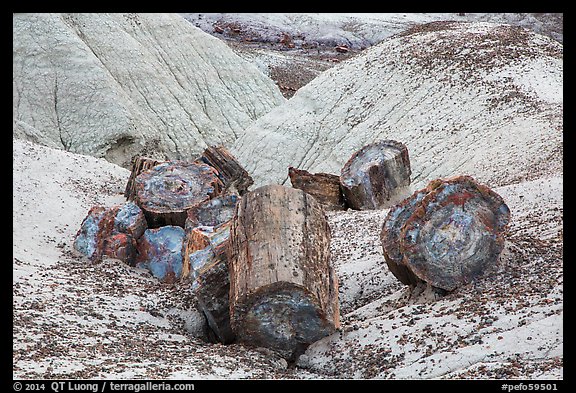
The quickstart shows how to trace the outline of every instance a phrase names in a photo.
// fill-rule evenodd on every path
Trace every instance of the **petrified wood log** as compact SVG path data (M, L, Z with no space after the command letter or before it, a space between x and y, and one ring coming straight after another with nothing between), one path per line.
M146 230L137 243L137 248L138 254L136 260L136 266L143 268L147 268L156 277L161 281L167 283L174 283L182 276L183 262L182 248L185 233L183 228L169 225L158 228Z
M167 225L175 225L184 228L187 215L187 210L216 196L221 192L223 185L218 176L215 169L208 165L200 162L169 161L155 166L139 174L135 180L135 195L134 200L144 212L149 228L155 228Z
M103 255L113 258L121 260L129 265L133 266L136 264L137 248L137 242L131 235L124 233L118 233L105 238L103 244Z
M448 179L438 179L430 182L426 188L418 191L401 203L389 210L380 235L385 258L392 273L404 284L413 285L423 281L436 288L451 291L471 281L482 274L486 269L496 263L504 245L504 234L510 219L510 211L500 196L486 186L477 183L470 176L461 176Z
M135 179L140 173L157 165L165 161L159 161L155 159L142 156L135 156L132 162L131 173L125 189L124 196L127 200L132 201L135 195Z
M340 184L340 177L336 175L325 173L318 173L312 174L305 170L289 167L288 172L293 188L300 189L316 198L327 210L345 210L346 206Z
M237 195L231 194L233 195L220 195L190 208L187 212L187 218L185 222L185 229L187 230L202 226L212 226L212 227L220 225L231 220L235 211L235 207L239 200Z
M183 248L183 255L185 260L189 260L192 254L209 246L214 246L220 243L225 239L228 239L229 235L230 221L214 227L212 226L201 226L186 229L185 234L185 238ZM190 272L190 268L194 267L189 264L185 264L182 274L183 277L187 277Z
M239 341L250 345L266 347L275 350L288 360L293 360L301 354L309 344L332 333L339 325L338 285L337 277L329 262L330 252L330 230L322 206L312 197L301 190L275 185L268 185L245 194L237 206L235 215L232 221L228 251L228 263L230 278L230 310L231 326Z
M229 237L229 224L224 224L211 233L206 233L204 240L207 244L204 248L191 252L187 256L191 271L191 290L197 301L199 307L206 317L209 326L216 340L225 344L232 342L235 337L230 325L229 302L229 276L226 251ZM192 231L199 231L200 226ZM200 245L199 241L196 245Z
M341 170L340 180L343 194L347 204L351 209L362 210L381 209L390 207L410 195L410 178L411 172L408 151L405 145L393 140L385 140L367 145L353 154Z
M78 251L89 258L93 262L97 262L104 256L119 259L131 265L134 263L136 240L146 231L146 221L143 213L139 207L131 201L108 208L101 206L95 206L90 209L79 230L75 237L73 247Z
M227 149L222 146L212 146L205 149L199 160L209 165L215 169L226 190L235 190L241 195L243 195L253 183L253 179L232 154Z

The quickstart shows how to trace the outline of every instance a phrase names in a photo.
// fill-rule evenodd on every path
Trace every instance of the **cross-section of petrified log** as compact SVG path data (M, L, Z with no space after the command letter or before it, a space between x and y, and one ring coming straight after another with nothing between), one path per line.
M135 195L135 179L139 174L145 170L152 168L152 167L165 161L159 161L155 159L142 156L135 156L132 162L131 173L125 189L124 196L129 201L133 200Z
M94 262L100 261L103 255L122 260L133 266L135 253L135 242L144 232L146 228L146 221L143 213L139 207L131 201L108 208L101 206L95 206L90 209L87 216L83 221L74 241L74 248Z
M222 146L211 146L206 148L199 160L215 168L226 190L230 190L230 194L234 189L241 195L243 195L253 183L253 179L232 154L227 149Z
M392 140L384 140L367 145L353 154L341 170L340 180L343 193L348 207L358 210L366 210L387 208L399 202L410 194L410 179L411 171L407 147L402 143Z
M149 269L153 276L157 277L161 281L167 283L172 283L178 280L181 276L184 262L182 252L182 247L185 233L183 228L176 226L168 226L152 229L147 229L138 241L137 246L138 255L136 261L137 266Z
M229 233L229 224L224 224L216 229L205 238L207 244L204 248L191 252L187 256L191 271L191 290L197 301L199 307L205 315L209 326L217 341L227 344L233 341L235 337L230 325L229 302L229 276L226 249L228 245ZM193 230L198 231L200 227Z
M336 175L325 173L318 173L312 174L305 170L289 167L288 172L293 188L300 189L316 198L327 210L345 210L346 206L340 184L340 177Z
M275 350L288 360L293 360L301 354L309 344L335 331L339 324L338 287L337 278L330 262L330 229L322 206L311 196L301 190L277 185L267 185L245 194L237 206L235 215L232 221L228 251L228 258L230 278L230 303L231 325L239 341L250 345L266 347Z
M136 192L134 200L145 214L149 229L167 225L175 225L184 228L187 215L187 210L216 196L221 192L223 185L218 176L215 169L206 164L198 162L170 161L155 166L139 174L135 180L135 188Z
M504 235L510 219L510 211L500 196L487 187L476 182L470 176L460 176L455 178L434 180L424 189L416 192L408 199L391 209L385 220L381 234L382 245L386 261L392 272L403 283L413 285L419 281L424 281L435 287L450 291L473 280L497 262L504 245Z
M389 269L403 284L415 287L421 280L410 271L410 270L402 261L403 256L400 250L399 238L400 232L407 219L411 216L418 207L423 198L428 193L425 189L416 192L397 205L391 208L384 222L380 236L386 262Z

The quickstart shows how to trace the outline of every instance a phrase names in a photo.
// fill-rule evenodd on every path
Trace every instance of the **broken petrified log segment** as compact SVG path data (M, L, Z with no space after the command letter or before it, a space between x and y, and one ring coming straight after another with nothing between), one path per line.
M136 240L143 234L146 228L146 221L143 213L139 207L131 201L108 208L101 206L95 206L90 209L87 216L83 221L79 230L75 237L73 246L77 251L86 256L93 262L97 262L104 256L122 260L130 265L134 264Z
M131 235L124 233L118 233L108 237L104 240L103 251L104 256L121 260L131 266L135 266L137 253L137 242Z
M216 340L222 343L227 344L233 341L235 337L230 325L229 302L229 276L226 251L229 237L229 224L224 224L217 228L209 235L205 239L208 244L203 248L188 254L188 261L191 271L191 290L197 301L199 307L206 317L209 326ZM195 227L194 231L200 229Z
M316 198L327 210L345 210L346 206L341 189L339 176L326 173L318 173L312 174L305 170L289 167L288 172L293 188L300 189Z
M215 169L226 190L231 193L235 190L241 195L243 195L253 183L253 179L232 154L227 149L222 146L211 146L206 148L199 160L209 165Z
M167 225L175 225L184 228L187 215L187 210L216 196L222 191L223 185L218 176L215 169L208 165L200 162L169 161L155 166L139 174L135 180L135 195L134 200L144 212L149 228L155 228Z
M137 246L138 255L136 261L136 265L142 268L146 268L157 278L161 281L167 283L173 283L181 277L183 268L183 261L182 248L184 237L184 229L178 226L169 226L146 230L139 240Z
M184 252L184 257L188 258L191 253L204 248L210 244L211 237L222 233L223 225L231 220L235 211L235 207L239 199L237 195L232 194L230 195L222 195L209 200L191 208L188 210L184 228L186 233ZM189 273L186 264L182 276L187 277Z
M336 275L330 263L330 229L322 206L311 196L300 190L277 185L268 185L245 194L238 204L232 221L228 251L228 263L230 278L230 310L231 326L239 341L250 345L271 348L289 360L294 360L312 343L334 332L339 325L338 284Z
M101 256L101 249L99 245L102 239L100 223L106 214L107 209L103 206L93 206L89 211L87 215L82 222L80 228L75 237L73 245L73 248L90 259L93 262L98 261Z
M240 198L236 195L232 194L233 195L221 195L213 198L190 208L187 212L187 218L185 222L185 229L188 230L200 226L217 226L222 224L231 220L235 211L235 207Z
M504 245L504 235L510 219L510 211L500 196L486 186L477 183L469 176L460 176L448 179L438 179L430 182L426 188L416 192L409 198L390 210L385 220L381 234L381 240L385 258L392 273L405 284L413 285L423 281L434 287L449 291L470 282L496 263Z
M186 229L185 234L185 238L183 248L183 253L185 260L188 260L192 254L209 246L213 246L222 242L222 239L228 239L229 233L230 221L214 227L212 226L201 226ZM185 263L182 275L183 277L187 277L190 273L191 265Z
M157 165L165 161L159 161L155 159L142 156L135 156L132 162L131 173L125 189L124 196L128 201L134 200L135 192L135 179L140 173Z
M353 154L341 170L340 180L343 194L349 208L360 210L367 210L388 208L410 195L410 179L411 171L407 147L402 143L392 140L385 140L367 145Z

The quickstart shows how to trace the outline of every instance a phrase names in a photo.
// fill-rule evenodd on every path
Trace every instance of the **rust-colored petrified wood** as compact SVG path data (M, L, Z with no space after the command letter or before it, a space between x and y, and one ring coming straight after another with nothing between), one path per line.
M334 332L339 325L338 284L337 277L330 263L330 229L322 206L311 196L301 190L277 185L267 185L245 194L238 204L232 221L228 251L228 263L230 278L230 310L231 326L239 341L249 345L266 347L274 350L290 361L294 360L312 343Z
M253 183L253 179L232 154L223 146L211 146L206 148L201 156L197 161L203 162L211 166L216 170L219 177L228 193L232 193L234 189L241 195L243 195Z
M190 254L204 248L210 244L210 239L221 235L223 229L228 230L229 223L233 216L236 205L240 198L234 194L230 195L220 195L190 208L187 212L187 216L184 227L186 234L184 246L184 257L189 258ZM189 272L185 265L183 276L187 277Z
M140 173L157 165L163 162L155 159L143 156L135 156L133 159L131 169L131 173L124 192L124 197L129 201L134 200L135 192L135 179Z
M198 238L194 244L200 248L204 243L205 247L192 251L191 247L185 255L186 264L190 266L191 291L195 298L200 309L206 317L210 330L213 334L215 340L225 344L231 343L235 337L230 325L229 302L229 275L227 263L227 251L230 223L225 223L211 230L207 227L196 227L189 234Z
M322 173L311 173L305 170L301 170L290 166L287 171L291 181L292 187L300 189L316 198L327 210L345 210L346 206L340 184L340 177L334 174Z
M204 202L220 194L223 188L222 184L215 169L208 165L200 162L169 161L157 165L139 174L135 180L135 194L134 201L144 212L149 228L155 228L167 225L174 225L184 228L188 209Z
M436 179L390 210L384 222L381 234L381 240L386 262L394 275L405 284L414 286L421 282L429 283L433 287L449 291L470 282L496 263L504 246L504 235L510 219L510 211L501 197L486 186L478 183L470 176L460 176L447 179Z
M410 179L411 171L407 147L398 141L390 140L383 140L365 146L353 154L341 170L340 179L343 194L349 208L360 210L368 210L388 208L410 195Z
M93 262L99 262L103 256L119 259L130 265L134 265L136 253L136 242L144 232L147 226L144 215L140 208L132 202L126 202L109 208L102 206L95 206L90 209L75 237L73 245L74 249L86 256Z

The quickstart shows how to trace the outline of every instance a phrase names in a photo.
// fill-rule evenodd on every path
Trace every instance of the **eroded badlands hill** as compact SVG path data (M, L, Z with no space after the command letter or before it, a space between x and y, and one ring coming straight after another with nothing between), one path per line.
M234 144L232 150L259 184L271 182L286 183L288 165L315 172L328 172L337 174L353 152L365 145L379 139L395 139L407 145L411 159L414 188L421 187L434 178L462 174L468 174L492 186L504 185L524 180L535 179L548 172L562 170L563 46L554 40L518 27L480 23L435 22L415 27L397 35L326 71L300 90L286 103L254 122Z
M13 14L13 136L78 153L101 157L118 164L125 164L137 152L154 153L171 158L190 158L212 144L230 144L253 121L284 101L276 85L253 65L241 59L223 42L203 32L176 14Z

